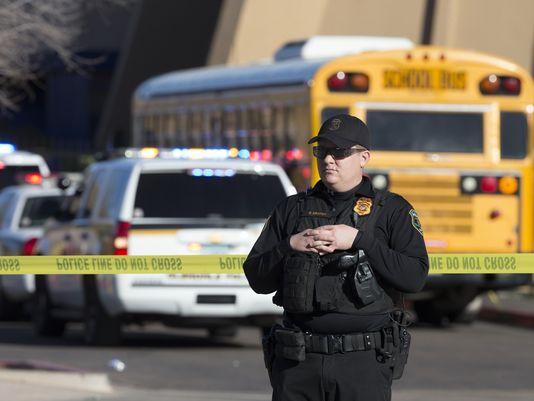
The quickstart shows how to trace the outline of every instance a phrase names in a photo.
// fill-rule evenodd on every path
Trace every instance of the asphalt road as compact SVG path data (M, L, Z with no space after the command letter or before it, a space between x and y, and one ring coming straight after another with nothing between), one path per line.
M96 348L83 346L81 328L72 326L64 338L51 340L36 339L27 324L22 322L0 322L0 360L30 360L51 363L74 369L109 373L113 383L122 387L131 387L147 390L215 391L223 393L241 393L269 394L269 386L263 366L258 331L254 329L241 329L237 337L230 341L211 341L200 331L178 331L155 326L141 330L133 329L127 332L123 346L114 348ZM450 328L414 327L412 351L404 378L394 384L394 392L404 395L397 399L424 399L427 394L453 394L463 400L484 398L484 394L502 394L501 399L515 399L514 395L534 394L534 332L530 330L478 322L470 326L457 325ZM126 369L122 372L114 372L107 364L114 357L126 363Z

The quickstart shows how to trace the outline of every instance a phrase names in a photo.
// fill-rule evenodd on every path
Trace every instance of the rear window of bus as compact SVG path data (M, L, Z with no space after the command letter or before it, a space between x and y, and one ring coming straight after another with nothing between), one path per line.
M444 152L473 153L483 153L483 115L478 113L424 112L400 111L367 110L367 123L371 132L371 149L386 151L405 151L439 153Z

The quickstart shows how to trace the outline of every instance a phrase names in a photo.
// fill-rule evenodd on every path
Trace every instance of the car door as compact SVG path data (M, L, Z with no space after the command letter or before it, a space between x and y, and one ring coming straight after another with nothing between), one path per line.
M106 172L104 168L96 168L91 172L86 181L86 184L75 219L62 231L61 245L62 255L86 255L89 248L91 218L102 193L102 182ZM50 295L54 305L68 309L74 309L78 310L82 308L84 304L82 275L70 275L59 275L49 276L48 280Z

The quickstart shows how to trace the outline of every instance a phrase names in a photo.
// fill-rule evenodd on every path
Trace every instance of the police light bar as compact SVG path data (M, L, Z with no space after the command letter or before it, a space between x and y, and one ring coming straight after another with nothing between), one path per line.
M171 150L162 150L160 153L160 157L165 158L176 158L186 160L200 160L204 159L219 160L238 159L264 161L268 161L272 160L272 152L267 149L261 151L255 150L251 151L247 149L229 148L176 148Z
M189 171L189 174L196 177L231 177L235 175L236 171L232 169L212 169L206 168L204 169L200 168L196 168Z
M114 154L120 157L133 158L157 158L191 160L202 160L206 159L213 160L220 160L239 159L257 161L273 161L273 153L270 149L254 150L250 150L245 148L239 149L234 147L230 148L182 148L164 149L152 147L146 147L144 148L127 148ZM301 160L304 156L304 152L300 149L296 148L284 151L282 157L288 161Z
M0 155L2 154L6 154L13 153L16 149L16 148L13 144L5 143L0 143Z

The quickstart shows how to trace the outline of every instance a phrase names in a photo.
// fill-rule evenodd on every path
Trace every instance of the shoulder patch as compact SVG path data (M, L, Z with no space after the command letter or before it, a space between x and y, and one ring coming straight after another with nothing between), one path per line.
M411 221L414 228L422 235L423 235L423 231L422 226L419 219L417 212L413 209L412 208L409 212L409 213L411 217Z

